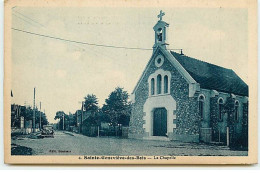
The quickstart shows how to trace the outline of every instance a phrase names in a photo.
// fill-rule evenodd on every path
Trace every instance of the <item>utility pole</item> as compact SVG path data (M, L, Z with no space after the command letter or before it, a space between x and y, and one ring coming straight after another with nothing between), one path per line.
M41 101L40 104L40 117L39 128L41 131Z
M79 111L77 109L76 116L76 126L78 130L78 133L80 133L79 124L78 125L79 118L78 120L79 116L78 118L79 114Z
M78 109L76 112L76 127L78 127Z
M64 130L64 112L63 114L63 132Z
M229 147L230 142L229 133L229 127L227 127L227 146Z
M84 105L84 101L82 101L82 105L81 114L81 133L82 133L83 119L83 111Z
M98 138L99 136L99 125L98 127Z
M44 115L46 118L45 110L44 108Z
M34 95L33 108L33 133L35 133L35 86L34 88Z

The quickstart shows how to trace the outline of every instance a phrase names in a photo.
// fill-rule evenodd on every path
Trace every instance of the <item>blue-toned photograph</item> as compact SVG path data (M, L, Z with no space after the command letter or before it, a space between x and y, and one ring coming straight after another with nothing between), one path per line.
M25 156L85 155L84 159L98 159L90 157L121 156L125 159L150 159L173 159L178 156L248 156L249 143L248 139L249 109L249 82L248 73L249 69L248 8L172 8L158 7L148 8L127 7L123 8L109 7L38 7L14 6L11 10L11 39L12 43L11 52L11 91L11 106L10 124L11 132L11 156Z

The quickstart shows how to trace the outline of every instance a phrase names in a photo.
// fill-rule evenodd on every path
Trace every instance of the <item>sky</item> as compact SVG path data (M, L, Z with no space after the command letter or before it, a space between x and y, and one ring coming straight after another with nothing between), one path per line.
M157 16L160 10L165 11L164 21L170 24L168 31L168 41L170 49L183 49L184 54L191 57L227 68L232 69L247 83L248 79L248 25L246 9L216 8L95 8L65 7L61 8L51 7L14 7L12 14L12 28L82 42L97 44L125 47L152 48L154 41L154 34L153 27L158 20ZM118 86L122 87L131 94L152 54L152 50L132 50L93 46L74 43L32 35L27 33L12 30L12 88L13 94L12 103L24 105L33 105L33 88L36 87L36 106L42 101L42 110L45 110L49 122L54 122L55 113L62 110L66 113L72 113L81 108L81 102L87 94L96 94L101 107L110 93Z

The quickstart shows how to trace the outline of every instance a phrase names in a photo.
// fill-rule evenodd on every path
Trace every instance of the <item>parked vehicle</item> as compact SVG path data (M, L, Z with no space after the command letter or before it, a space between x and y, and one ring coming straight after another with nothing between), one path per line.
M42 130L41 131L41 137L50 137L54 138L54 130L52 125L44 125Z

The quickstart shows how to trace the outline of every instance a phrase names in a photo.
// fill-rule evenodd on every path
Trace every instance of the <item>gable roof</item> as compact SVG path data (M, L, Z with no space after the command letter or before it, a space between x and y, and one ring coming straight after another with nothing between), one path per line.
M248 96L248 86L233 70L225 68L215 65L202 61L171 51L171 53L175 58L185 69L192 77L195 81L199 83L201 88L208 89L213 89L221 92L232 93L238 95L244 96Z
M177 70L182 74L184 78L189 84L193 84L197 82L191 77L191 76L180 64L173 56L173 55L159 45L158 44L154 51L150 59L145 68L136 85L132 93L133 94L134 94L140 83L144 77L148 69L148 68L152 62L152 60L159 52L164 55Z

